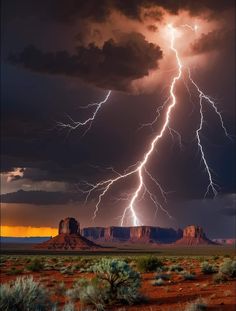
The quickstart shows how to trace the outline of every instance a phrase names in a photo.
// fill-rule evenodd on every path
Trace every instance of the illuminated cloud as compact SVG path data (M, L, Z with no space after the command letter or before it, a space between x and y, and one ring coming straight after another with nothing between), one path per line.
M131 33L127 34L123 34L120 41L116 42L112 39L105 41L101 49L92 43L88 47L78 46L76 49L76 54L71 55L66 51L58 51L54 53L45 52L45 53L33 46L28 46L18 55L12 55L8 58L11 63L21 65L30 70L41 73L65 75L73 77L78 77L87 82L103 88L123 90L128 89L131 82L136 79L141 78L148 75L150 70L158 69L158 62L162 57L162 52L159 46L153 44L146 41L143 35L139 33Z

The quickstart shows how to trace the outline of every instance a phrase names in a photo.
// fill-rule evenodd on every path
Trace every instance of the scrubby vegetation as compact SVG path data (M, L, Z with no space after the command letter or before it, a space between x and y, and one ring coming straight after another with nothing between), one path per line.
M151 256L147 256L149 257L140 257L137 261L137 267L140 272L153 272L157 270L157 268L159 268L163 267L163 262L159 259L157 257Z
M213 282L216 284L218 284L226 282L228 279L226 276L227 275L225 275L220 272L216 274L213 276Z
M236 278L236 260L229 259L225 259L223 263L220 265L219 272L227 276L227 277Z
M34 272L38 272L42 270L43 270L44 266L41 260L37 258L36 258L32 260L27 267L27 269Z
M139 290L140 284L140 277L139 273L135 271L124 261L112 259L102 259L99 263L93 265L91 269L95 274L95 276L92 280L82 279L75 283L72 290L68 290L67 294L72 301L78 299L86 305L91 304L95 306L99 310L103 310L105 305L112 305L118 303L132 304L138 302L140 298Z
M171 275L170 273L158 273L155 275L155 279L160 279L160 278L166 281L170 280L172 276Z
M43 286L38 283L39 282L34 281L32 277L21 277L17 278L13 285L9 283L1 285L0 290L0 310L5 311L30 311L28 310L46 311L51 305L48 294Z
M201 267L201 271L205 274L212 274L217 272L217 268L209 263L210 262L205 261L203 263L202 261Z
M23 270L24 269L18 269L15 267L11 267L10 270L8 270L7 274L10 275L17 275L22 274Z
M164 280L162 278L158 278L158 279L152 281L151 284L154 286L161 286L165 284Z
M195 280L196 279L196 275L193 273L185 271L182 271L181 275L183 276L184 280Z
M218 303L218 293L225 304L231 303L235 297L233 289L236 275L235 269L236 265L235 257L225 258L221 256L214 258L210 256L178 256L142 255L113 255L109 260L107 254L89 256L80 255L60 256L54 257L49 255L45 256L22 256L17 255L1 257L1 272L3 274L2 283L5 277L13 281L1 286L1 299L0 310L7 311L28 311L32 310L39 311L73 311L80 310L87 311L120 309L125 310L130 309L124 305L141 303L140 310L149 310L150 306L148 299L144 300L140 293L140 286L142 280L142 293L151 297L153 307L153 301L162 301L163 307L168 308L168 300L163 297L175 297L176 301L173 301L173 307L178 311L179 295L187 295L190 290L192 295L198 295L199 291L203 290L204 297L209 297L209 307ZM192 311L206 310L202 301L193 301L186 306L186 302L181 303L181 310ZM15 284L18 274L27 275L31 274L36 279L22 278L25 285L14 289ZM222 297L222 293L226 288L230 293ZM29 286L33 281L38 286ZM34 306L28 307L29 303ZM39 304L35 307L37 300ZM221 284L221 286L214 285Z
M175 272L180 272L184 270L181 266L176 264L177 265L171 265L169 268L170 271Z
M77 311L75 305L71 302L68 303L64 305L66 306L63 307L62 311Z
M202 298L198 298L197 300L193 302L188 304L185 309L184 311L203 311L207 310L207 306L206 302Z

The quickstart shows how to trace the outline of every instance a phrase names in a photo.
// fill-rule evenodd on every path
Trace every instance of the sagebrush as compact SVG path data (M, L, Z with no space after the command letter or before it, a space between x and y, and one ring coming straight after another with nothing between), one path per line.
M73 289L69 290L66 294L73 300L80 299L83 304L91 304L95 306L97 310L103 310L106 305L121 304L132 304L138 302L140 298L139 290L141 279L139 273L132 269L125 261L112 259L103 258L101 261L93 265L90 269L97 275L91 280L81 279L74 285Z
M43 311L49 310L52 305L46 290L39 282L34 281L33 277L20 277L15 280L14 284L8 283L0 285L0 298L1 296L0 305L0 311L30 311L32 310Z

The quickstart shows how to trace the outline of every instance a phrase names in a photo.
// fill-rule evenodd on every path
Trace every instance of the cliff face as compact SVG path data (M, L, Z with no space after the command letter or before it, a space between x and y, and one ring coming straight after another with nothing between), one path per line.
M81 235L91 240L102 240L104 239L105 229L104 227L89 227L87 228L83 228L81 231Z
M183 231L183 236L181 239L176 242L176 244L187 245L200 245L215 244L215 243L207 238L203 230L200 226L190 225L192 226L187 226Z
M71 218L69 217L65 219L60 221L58 231L59 234L79 234L80 230L80 226L78 221L74 218Z
M105 228L101 227L95 227L85 228L81 230L81 234L85 237L91 240L96 241L113 241L120 242L125 241L145 243L153 243L151 242L160 243L171 243L177 240L182 237L183 233L180 229L177 231L171 228L164 228L147 226L131 227L116 227L112 226L114 227L109 227Z
M171 228L165 228L146 226L140 226L138 227L131 227L130 230L130 240L134 242L149 242L166 243L170 243L174 242L179 239L182 235L182 231L180 230L177 231Z
M109 228L105 228L105 232L104 239L107 241L125 241L129 240L130 236L130 227L107 227Z
M204 238L206 237L204 233L202 228L198 226L191 225L191 226L186 227L183 231L183 238Z

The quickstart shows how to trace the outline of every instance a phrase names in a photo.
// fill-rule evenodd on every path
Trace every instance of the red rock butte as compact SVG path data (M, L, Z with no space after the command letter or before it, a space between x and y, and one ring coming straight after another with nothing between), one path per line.
M55 250L89 250L99 248L100 246L80 235L80 226L78 221L74 218L69 217L62 220L61 220L59 224L58 235L54 237L49 240L37 245L36 248L40 249Z
M189 226L187 226L183 231L183 236L180 240L176 241L176 244L181 245L202 245L217 244L207 238L203 230L200 226L192 225Z

